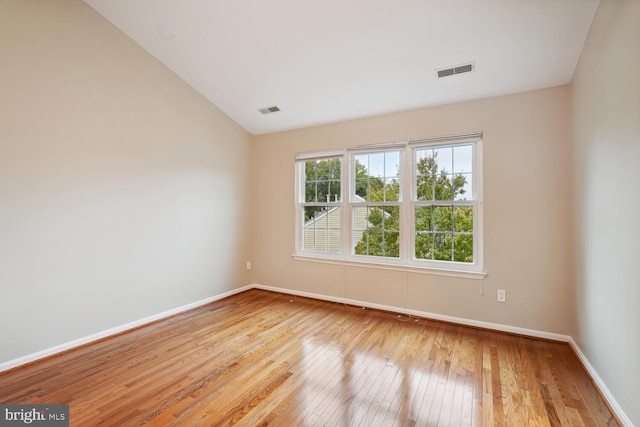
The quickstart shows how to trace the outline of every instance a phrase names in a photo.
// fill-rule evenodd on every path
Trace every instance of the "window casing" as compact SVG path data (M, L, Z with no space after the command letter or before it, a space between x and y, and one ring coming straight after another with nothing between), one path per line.
M355 147L329 152L303 153L296 156L296 256L328 262L364 263L389 268L429 269L441 271L482 273L482 144L481 133L462 136L419 140L372 146ZM340 175L312 175L309 171L318 166L325 167L328 161L334 161L334 171L340 170Z

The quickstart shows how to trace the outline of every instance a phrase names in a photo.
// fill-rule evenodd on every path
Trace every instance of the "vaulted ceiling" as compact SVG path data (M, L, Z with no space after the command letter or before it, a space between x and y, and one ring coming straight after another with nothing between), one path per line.
M525 91L570 83L599 0L180 0L84 0L91 6L252 134L261 134L423 107ZM436 70L473 62L475 71L438 79ZM280 112L264 115L257 110L276 105Z

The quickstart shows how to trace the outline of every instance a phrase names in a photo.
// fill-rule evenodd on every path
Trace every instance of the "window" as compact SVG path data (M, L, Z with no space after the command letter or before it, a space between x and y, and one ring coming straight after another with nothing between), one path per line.
M342 192L342 158L332 158L308 160L300 164L303 170L302 178L303 182L302 188L303 192L300 207L302 211L302 236L303 241L302 250L306 252L329 253L341 253L341 247L342 223L341 218Z
M331 152L298 154L296 162L296 255L327 261L365 263L394 268L424 268L463 272L482 273L481 133L464 136L412 141L375 146L357 147Z
M414 149L414 167L413 174L416 184L413 196L414 222L414 255L416 259L473 263L474 256L473 239L474 198L473 193L473 144L453 145L455 146L418 147Z
M359 153L352 156L351 202L352 210L352 222L352 253L356 255L400 258L400 223L399 218L401 194L400 163L400 150L368 153Z

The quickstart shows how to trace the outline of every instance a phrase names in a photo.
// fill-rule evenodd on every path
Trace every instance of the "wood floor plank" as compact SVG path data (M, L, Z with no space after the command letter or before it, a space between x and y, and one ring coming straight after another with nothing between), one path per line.
M136 426L145 424L155 426L237 425L242 426L507 426L523 425L558 426L612 426L619 425L568 344L538 340L379 311L259 290L250 290L123 334L0 375L0 403L69 403L71 426Z

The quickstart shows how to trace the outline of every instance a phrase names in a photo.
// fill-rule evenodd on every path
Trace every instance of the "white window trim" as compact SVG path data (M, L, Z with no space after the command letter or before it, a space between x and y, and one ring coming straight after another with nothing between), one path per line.
M344 235L349 233L343 233L344 226L344 222L341 222L341 237L342 241L339 253L334 254L326 252L305 251L302 247L304 246L302 230L300 226L303 223L301 207L303 204L299 201L304 199L304 190L300 185L301 181L300 177L304 174L304 161L319 160L333 158L342 158L341 167L341 177L340 202L319 203L318 205L329 206L333 206L341 208L341 221L344 221L344 202L345 196L344 175L345 171L344 158L345 150L333 150L331 151L326 151L303 153L296 153L295 170L295 185L294 189L296 197L294 201L296 216L295 214L295 237L294 252L296 256L303 256L317 258L323 258L338 259L343 257L344 249Z
M402 230L398 230L400 235L400 254L398 258L382 257L367 255L358 255L352 253L353 225L352 221L353 217L352 213L354 207L361 206L395 206L399 207L401 217L403 212L403 206L405 202L404 191L400 193L398 201L376 202L361 202L355 201L355 189L351 185L355 180L355 154L369 154L383 152L396 151L400 151L400 177L402 190L406 187L404 173L407 168L405 166L405 159L406 143L395 143L391 144L386 144L372 145L364 147L355 147L348 150L347 156L349 169L348 174L349 181L347 187L349 194L348 200L346 200L345 209L347 216L348 224L347 243L343 248L349 248L346 259L355 263L375 264L398 265L404 265L402 238L403 235Z
M351 147L342 149L301 153L296 153L295 192L295 241L294 252L292 256L295 260L361 267L459 277L474 279L483 279L488 275L483 270L483 206L482 132L469 134ZM473 143L473 190L475 197L472 203L474 208L474 263L414 259L415 222L411 211L419 202L413 200L413 194L416 184L416 178L413 172L415 168L415 150L423 147L448 146L469 143ZM400 176L402 189L399 202L389 202L388 205L400 205L400 224L411 224L400 228L400 257L396 258L356 255L351 253L352 225L352 207L360 204L352 200L352 183L355 167L352 160L355 153L368 153L391 150L401 150ZM319 252L310 252L303 249L300 202L302 195L301 183L304 161L322 159L331 157L342 157L342 169L341 202L331 204L341 207L341 252L335 254Z
M370 268L393 271L397 271L455 277L480 280L485 278L488 274L482 271L478 272L472 271L458 270L454 268L439 268L390 263L386 262L382 263L375 260L348 260L343 257L329 257L324 254L316 255L317 254L310 255L304 254L293 254L292 259L299 261L336 265L351 267ZM377 259L379 257L368 257Z

